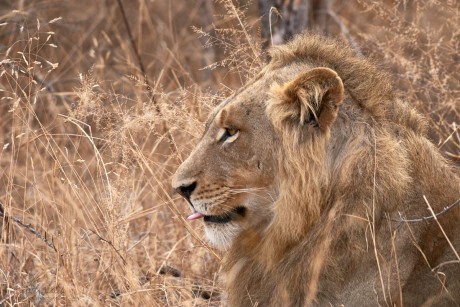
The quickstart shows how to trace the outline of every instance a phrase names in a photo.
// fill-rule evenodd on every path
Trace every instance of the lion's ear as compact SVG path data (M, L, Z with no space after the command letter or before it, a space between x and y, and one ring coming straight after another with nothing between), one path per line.
M335 71L328 68L320 67L301 73L293 80L281 86L276 84L272 88L273 99L269 103L267 110L268 114L271 118L275 126L280 125L282 126L277 128L282 128L287 125L289 129L308 124L319 127L323 131L327 131L337 117L338 107L342 102L344 97L344 87L342 81Z

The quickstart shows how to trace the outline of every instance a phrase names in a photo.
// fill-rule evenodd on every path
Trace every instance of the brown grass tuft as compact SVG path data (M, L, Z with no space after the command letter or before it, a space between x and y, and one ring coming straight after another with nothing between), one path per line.
M254 75L263 64L255 3L242 8L229 0L193 3L186 1L123 1L135 44L146 70L151 88L150 97L116 1L10 1L0 3L0 201L2 205L0 252L0 305L9 306L18 303L52 305L219 305L219 255L201 242L201 225L189 224L183 218L189 210L184 202L171 193L170 178L177 165L186 157L201 134L207 113L219 101ZM334 4L335 12L366 54L370 54L393 72L394 82L407 101L414 104L431 119L432 136L443 150L456 162L460 161L459 112L460 81L459 8L455 0L441 4L433 0L415 4L357 0Z

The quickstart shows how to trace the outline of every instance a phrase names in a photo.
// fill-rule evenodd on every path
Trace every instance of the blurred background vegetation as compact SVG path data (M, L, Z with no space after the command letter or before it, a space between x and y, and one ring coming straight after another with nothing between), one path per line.
M187 156L202 133L204 121L210 109L240 86L267 62L266 50L273 44L279 44L305 29L347 41L359 55L370 57L383 69L391 72L395 89L401 98L412 104L430 120L430 137L454 164L460 163L459 113L460 109L460 3L454 0L392 1L336 0L196 1L146 0L65 1L59 0L2 0L0 4L0 222L0 307L21 303L32 305L198 305L209 306L220 305L219 262L221 255L202 241L201 225L188 223L184 218L189 210L184 202L171 193L170 180L172 173Z

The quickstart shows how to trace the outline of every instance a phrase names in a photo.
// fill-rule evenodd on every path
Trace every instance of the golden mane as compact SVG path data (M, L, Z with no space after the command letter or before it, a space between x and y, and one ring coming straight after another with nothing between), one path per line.
M268 297L278 296L277 304L349 303L354 306L356 294L363 292L370 297L377 287L378 302L389 302L388 294L393 295L399 291L395 283L385 285L386 281L396 278L390 249L387 245L391 239L387 227L388 219L398 220L398 210L417 216L424 214L421 195L428 194L431 186L439 184L426 178L419 178L420 174L442 177L458 186L457 178L444 160L426 138L426 121L417 111L396 97L388 75L367 59L360 57L346 44L315 35L302 34L286 45L274 47L270 52L271 60L265 71L266 77L284 67L311 67L304 74L283 85L274 85L271 89L271 97L267 104L267 114L280 139L277 162L278 168L279 195L273 206L273 220L265 231L247 231L242 234L227 255L224 270L227 274L228 292L234 294L249 291L252 300L265 304L269 303ZM347 279L351 285L362 281L351 273L365 256L364 266L375 266L364 252L366 248L374 249L390 262L390 268L373 267L376 277L359 287L351 286L337 296ZM320 112L320 105L324 100L335 101L330 110L340 109L339 113L327 116L336 123L323 129L311 129L304 123L309 113ZM457 196L453 189L448 196L430 195L432 199L438 197L435 204L452 202ZM400 234L400 241L411 245L411 231L420 232L417 224L410 231ZM326 68L335 72L343 84L345 97L341 96L340 84L335 84L334 77ZM413 258L401 255L398 265L409 266ZM311 77L315 67L328 77ZM401 254L406 246L394 246ZM240 305L246 300L234 300L233 304ZM331 91L334 87L334 97L325 98ZM303 91L297 83L301 83L306 79ZM432 227L430 231L439 233L439 229ZM404 281L411 272L404 272ZM420 246L426 247L426 242L419 242ZM307 114L297 116L299 111Z
M379 68L372 60L357 55L356 51L344 42L312 34L305 33L297 36L287 44L273 47L269 52L270 60L269 69L274 69L288 65L294 62L308 62L318 66L327 67L337 72L343 82L347 94L359 105L370 113L377 120L388 120L405 125L418 133L425 134L427 130L425 121L422 116L403 102L396 99L390 76Z
M193 217L204 216L205 230L210 241L219 244L225 251L222 269L229 306L247 306L258 304L262 306L361 305L422 305L428 302L460 303L460 266L453 250L460 250L460 207L453 208L436 220L428 219L422 223L408 223L405 219L430 216L427 203L435 213L459 199L460 181L453 168L426 137L426 123L422 116L408 104L397 98L391 85L390 78L369 60L358 56L346 44L304 33L286 45L276 47L270 52L272 59L259 75L218 106L209 120L205 134L191 155L176 172L172 185L189 201L196 213ZM443 236L453 239L452 249Z

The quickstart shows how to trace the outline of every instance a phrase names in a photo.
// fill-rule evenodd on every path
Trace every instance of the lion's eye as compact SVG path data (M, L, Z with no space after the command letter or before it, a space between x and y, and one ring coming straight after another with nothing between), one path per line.
M238 130L234 128L223 128L219 134L218 140L221 142L233 142L237 138L239 134L239 130Z
M233 136L239 131L233 128L226 128L225 130L225 134L228 138L229 137Z

